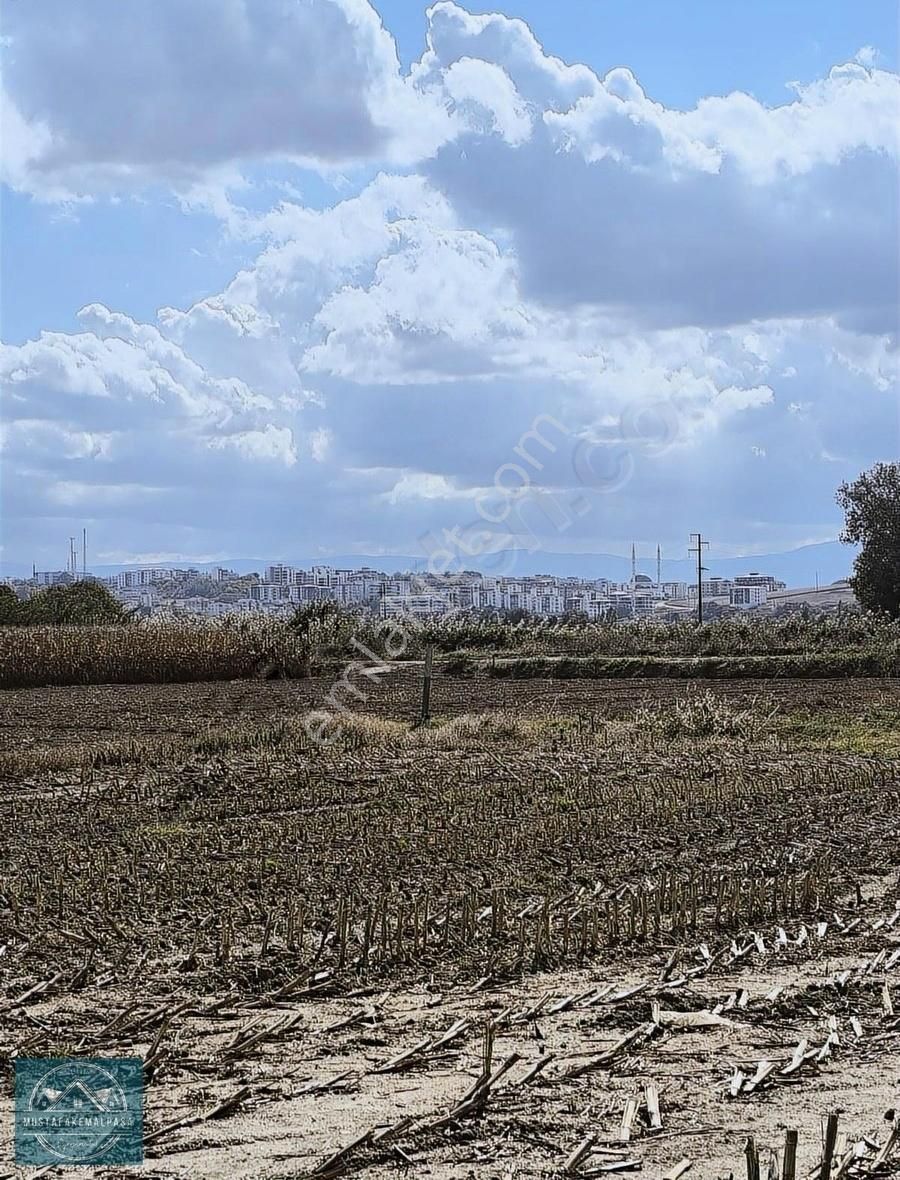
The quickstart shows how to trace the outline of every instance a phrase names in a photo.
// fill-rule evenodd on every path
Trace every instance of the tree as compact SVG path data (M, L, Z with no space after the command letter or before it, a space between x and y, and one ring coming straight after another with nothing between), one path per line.
M21 606L18 621L25 624L42 625L103 625L126 623L132 614L114 597L106 586L93 580L82 580L69 585L56 585L34 595Z
M344 611L339 603L332 599L318 599L303 604L297 607L290 620L290 626L298 632L305 639L314 625L336 628L349 616L349 612Z
M6 584L0 584L0 625L7 625L17 623L19 619L21 604L19 599L12 587Z
M587 626L590 622L589 617L585 611L580 609L573 608L566 611L562 617L561 622L567 626L578 627L582 627Z
M852 482L842 484L837 493L837 500L845 514L845 525L841 538L842 542L860 545L861 549L855 561L850 584L861 605L867 609L886 612L895 618L900 618L900 463L879 463Z

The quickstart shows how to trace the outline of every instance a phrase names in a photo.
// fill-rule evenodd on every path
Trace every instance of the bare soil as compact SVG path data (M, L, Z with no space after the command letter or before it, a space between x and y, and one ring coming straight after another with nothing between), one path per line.
M824 725L897 725L897 681L697 682L462 681L438 674L431 699L437 716L498 710L509 716L583 718L571 741L528 748L480 739L457 749L381 745L301 754L264 751L117 766L0 783L0 1177L29 1175L12 1164L13 1061L26 1056L139 1056L145 1062L147 1178L422 1176L438 1179L559 1177L578 1145L594 1137L569 1174L585 1178L615 1165L661 1180L686 1159L688 1180L744 1178L746 1139L753 1137L765 1172L790 1127L799 1133L798 1177L808 1177L820 1158L822 1117L838 1112L841 1154L865 1137L884 1145L900 1099L900 760L719 740L674 743L670 750L601 742L591 719L619 719L708 689L737 708L758 704ZM321 706L334 681L35 689L0 693L0 731L7 750L93 748L124 739L191 737L235 724L261 726ZM353 707L382 717L415 718L421 670L411 667L384 681ZM360 916L378 914L387 897L393 907L369 962ZM842 1176L868 1177L878 1148L864 1146ZM67 1170L59 1175L128 1177L132 1170ZM892 1156L876 1175L900 1175L900 1157ZM589 915L601 920L601 936L588 946ZM453 937L442 922L453 898ZM654 1088L662 1125L652 1125Z
M0 693L0 751L73 745L90 745L122 738L193 736L207 729L237 724L265 724L315 709L335 708L328 698L354 710L411 721L417 718L421 699L421 667L411 664L375 681L353 677L365 697L357 698L338 688L343 673L303 680L225 681L162 685L104 685L5 690ZM763 699L769 708L815 715L821 712L838 713L849 705L859 713L869 709L900 709L900 681L888 679L790 680L617 680L599 681L499 680L486 677L461 679L437 670L434 677L431 704L435 717L499 709L534 716L553 712L622 719L645 705L664 705L708 691L739 706Z
M246 1087L250 1093L231 1114L167 1133L148 1147L144 1175L156 1177L295 1177L311 1175L323 1162L370 1130L411 1123L381 1144L364 1144L344 1158L342 1174L389 1178L407 1169L436 1178L553 1176L588 1133L597 1139L581 1171L623 1159L638 1160L644 1174L659 1177L683 1159L692 1161L690 1175L710 1180L743 1174L743 1151L750 1135L764 1156L781 1148L787 1126L799 1130L799 1175L806 1176L819 1159L821 1116L840 1110L840 1127L852 1138L886 1134L900 1091L900 1020L886 1016L883 1005L884 973L867 970L880 951L900 948L900 921L886 928L900 898L893 881L875 877L865 884L860 925L847 934L833 921L824 931L793 922L786 931L789 946L779 946L777 928L760 927L765 950L710 969L687 984L661 983L667 955L652 951L577 969L528 974L514 981L437 987L426 977L258 1007L226 992L204 995L166 1025L170 1058L152 1077L147 1090L147 1121L153 1129L204 1111ZM98 987L32 1004L9 1016L19 1037L37 1022L96 1030L135 1000L146 1010L159 998L150 977L129 987ZM435 1127L477 1081L482 1069L483 1027L494 1020L493 1065L519 1056L480 1111ZM273 1029L288 1016L297 1023L242 1053L229 1051L238 1030L256 1020ZM751 1077L762 1060L777 1064L776 1077L754 1092L729 1098L729 1086L737 1068ZM651 1037L574 1077L626 1034L647 1025L657 1002L660 1023ZM438 1038L461 1020L464 1030L442 1050L422 1050L388 1072L378 1072L401 1052ZM783 1074L799 1044L821 1051L833 1029L838 1035L823 1061L812 1060L794 1075ZM143 1057L152 1049L153 1026L106 1051ZM658 1088L662 1129L651 1130L643 1108L647 1085ZM10 1101L0 1102L0 1160L10 1157ZM621 1138L622 1115L630 1097L643 1103L627 1142ZM191 997L186 985L163 997L173 1005ZM705 962L693 948L685 947L684 968ZM690 1026L722 1007L721 1024ZM550 1063L533 1081L524 1080L542 1057ZM602 986L614 985L606 999L590 1003ZM843 987L834 981L843 970L851 973ZM807 929L805 947L790 946ZM553 1012L568 997L573 1006Z

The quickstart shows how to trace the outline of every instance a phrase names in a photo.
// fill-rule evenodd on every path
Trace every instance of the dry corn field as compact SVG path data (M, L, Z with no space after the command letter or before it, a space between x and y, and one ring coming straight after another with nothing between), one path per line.
M0 693L0 1106L0 1176L11 1175L11 1057L142 1056L146 1086L144 1175L155 1177L533 1177L638 1174L652 1178L876 1177L900 1174L900 691L889 680L752 684L502 682L435 677L430 724L415 728L419 669L384 677L324 749L308 740L302 717L328 697L328 680L34 689Z

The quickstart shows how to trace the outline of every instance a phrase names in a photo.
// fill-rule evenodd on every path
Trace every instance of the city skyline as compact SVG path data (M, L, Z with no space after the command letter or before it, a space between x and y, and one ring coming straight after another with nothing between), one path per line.
M220 618L230 615L264 615L290 617L297 609L330 603L342 608L387 619L443 618L459 614L478 613L563 618L577 615L596 621L606 618L678 618L690 613L702 620L704 610L744 611L803 605L775 575L758 571L723 578L697 562L695 581L664 577L661 553L657 553L655 578L639 571L634 551L629 576L624 582L612 578L522 574L504 568L490 574L464 569L450 571L435 569L388 573L367 567L338 568L317 564L306 570L279 562L259 573L239 574L233 569L219 567L212 570L140 567L101 579L121 603L146 617L184 615ZM10 582L16 594L25 596L94 576L79 570L73 550L68 571L35 572L30 580ZM827 609L856 602L848 584L844 582L827 588Z
M16 583L36 581L49 586L64 576L110 578L130 572L143 575L163 569L214 576L226 571L237 577L252 574L263 576L266 569L278 566L294 569L373 570L382 576L431 573L439 576L463 570L513 579L543 577L597 581L623 582L637 574L655 580L691 580L696 568L696 555L688 550L665 552L659 543L651 548L632 543L630 555L606 553L554 554L540 548L529 550L499 549L496 553L471 558L459 550L437 549L429 558L421 554L339 554L242 558L222 556L190 564L163 553L151 561L109 564L88 562L88 534L85 528L80 538L69 537L66 562L49 569L39 569L36 562L0 565L0 579ZM791 587L838 582L849 576L856 547L839 543L828 543L780 553L725 556L712 544L711 552L704 547L704 567L713 576L727 578L771 569Z
M900 453L897 381L897 175L900 104L894 5L883 0L857 10L832 0L810 12L767 2L739 14L705 0L683 7L513 0L479 13L463 5L326 0L208 6L45 3L6 13L3 177L2 439L0 567L57 565L60 541L88 526L98 565L321 553L429 554L435 536L480 527L558 556L627 551L632 539L673 552L700 526L728 554L784 552L837 538L842 523L834 489L877 461Z

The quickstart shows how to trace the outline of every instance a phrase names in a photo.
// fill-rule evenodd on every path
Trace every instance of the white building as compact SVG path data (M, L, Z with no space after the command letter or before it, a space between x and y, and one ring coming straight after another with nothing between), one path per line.
M170 568L154 567L141 567L137 569L123 571L113 577L113 581L116 588L122 590L133 589L151 585L156 582L171 580L181 573Z
M293 605L300 605L315 601L334 598L334 592L328 588L306 583L291 586L285 589L285 596L283 600Z
M327 566L313 566L311 570L311 579L315 585L327 587L333 587L336 583L336 572L333 567Z
M32 580L39 586L47 587L71 581L72 577L71 573L67 571L35 571Z
M426 618L445 614L450 608L447 598L439 594L411 594L405 595L385 596L382 603L383 616L387 618L402 616L410 616Z
M736 576L733 581L735 587L763 587L770 593L780 591L786 589L786 584L772 576L752 572L749 574Z
M295 583L297 580L298 571L293 567L285 565L279 563L268 567L265 572L264 582L282 586L289 586Z
M729 599L730 605L743 608L748 608L763 605L768 601L768 588L764 585L736 585L731 589Z
M660 585L660 594L663 599L685 599L688 595L688 584L684 581L663 581Z
M287 601L289 596L289 586L266 581L249 587L249 599L254 602L271 603L275 602L280 603Z

